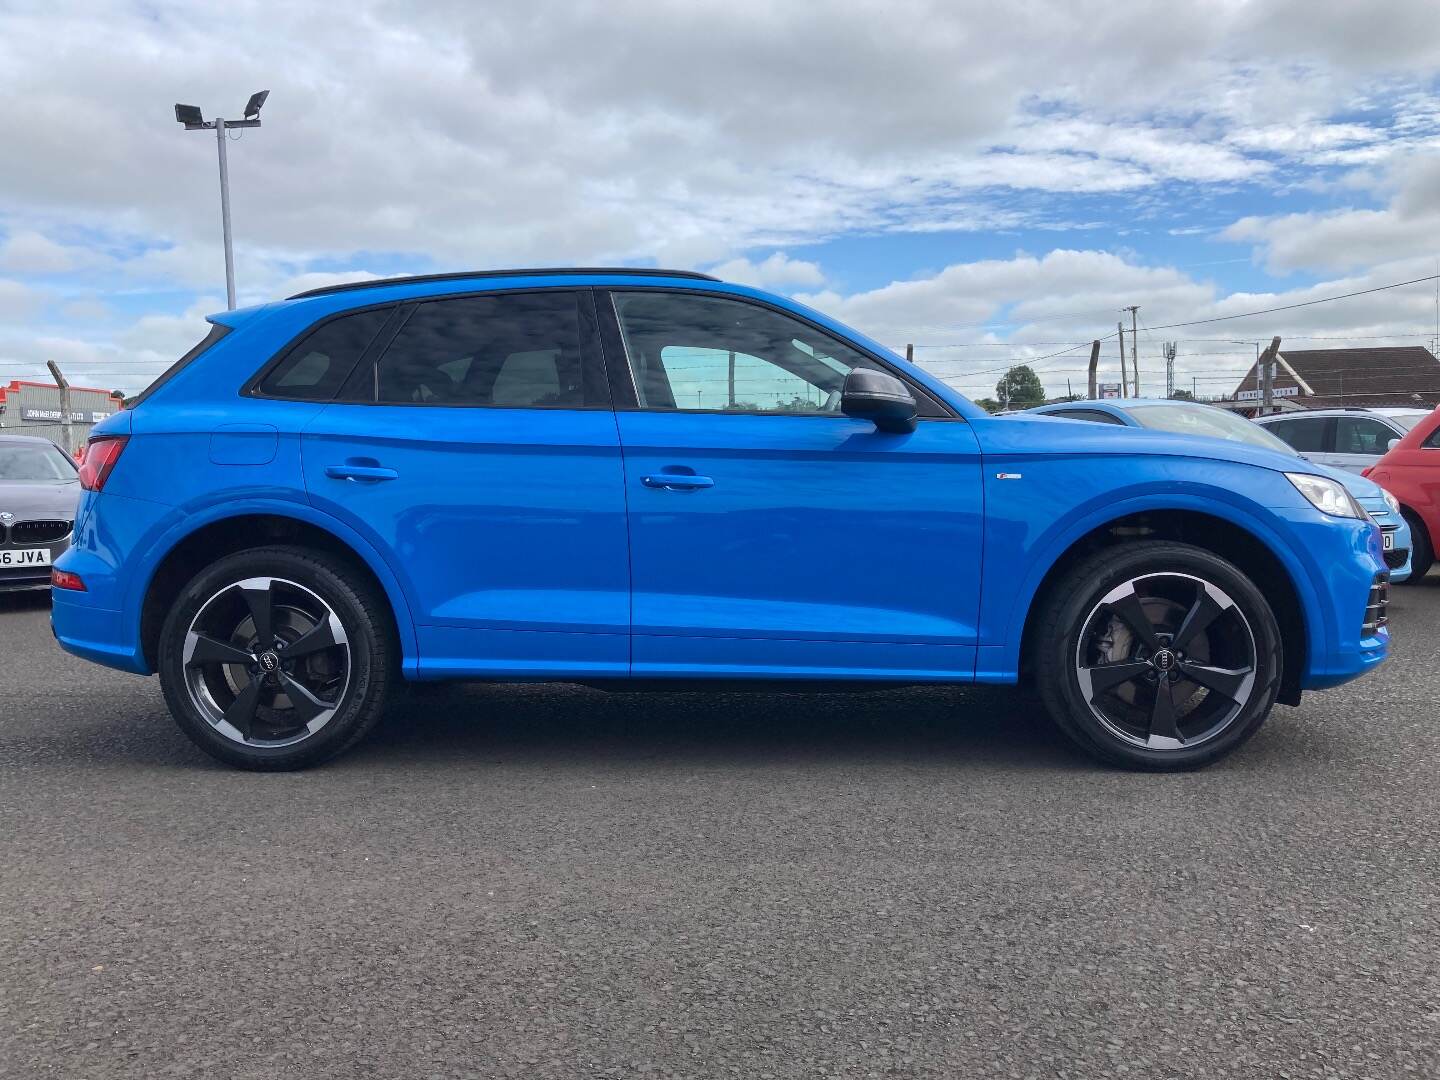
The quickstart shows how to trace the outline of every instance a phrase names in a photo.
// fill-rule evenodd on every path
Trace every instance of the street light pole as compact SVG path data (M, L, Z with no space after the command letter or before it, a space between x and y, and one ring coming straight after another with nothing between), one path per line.
M227 309L234 310L236 306L236 299L229 194L226 124L224 119L216 117L214 123L217 139L220 185L223 240L226 277Z
M236 296L229 191L227 147L227 131L232 128L248 128L261 126L259 112L268 97L269 90L253 94L244 108L244 119L228 121L218 117L210 122L205 122L198 106L175 104L175 119L188 130L214 130L216 134L220 183L222 227L226 278L227 308L233 310L236 306Z

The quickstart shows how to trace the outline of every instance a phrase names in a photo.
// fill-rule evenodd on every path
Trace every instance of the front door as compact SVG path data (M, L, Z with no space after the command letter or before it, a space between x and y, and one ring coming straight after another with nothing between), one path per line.
M403 307L331 404L306 428L302 444L306 487L314 504L346 522L388 555L408 597L419 640L419 675L434 677L492 676L625 675L629 661L629 581L622 465L589 292L545 290L424 301Z
M614 389L633 400L616 412L624 456L630 527L633 671L637 676L850 677L959 680L973 677L979 597L982 500L978 445L969 426L927 398L929 413L912 434L888 434L839 412L841 386L850 369L880 363L804 320L746 300L678 291L617 290L597 296L612 374L628 361L630 377Z

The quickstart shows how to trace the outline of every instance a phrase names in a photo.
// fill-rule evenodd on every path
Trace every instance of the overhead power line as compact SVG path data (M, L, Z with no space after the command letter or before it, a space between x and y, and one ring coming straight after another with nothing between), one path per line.
M1409 286L1439 280L1440 274L1436 274L1359 291L1297 303L1242 313L1154 326L1149 329L1160 330L1214 323L1263 315L1302 308Z

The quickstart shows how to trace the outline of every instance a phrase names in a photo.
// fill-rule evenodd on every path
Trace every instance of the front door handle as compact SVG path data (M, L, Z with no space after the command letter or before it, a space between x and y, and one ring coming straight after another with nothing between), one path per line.
M684 491L706 489L714 486L714 480L709 477L686 473L666 473L642 476L642 484L646 487L665 490Z
M359 482L377 482L398 478L398 471L391 468L373 465L345 464L326 466L325 473L328 477Z

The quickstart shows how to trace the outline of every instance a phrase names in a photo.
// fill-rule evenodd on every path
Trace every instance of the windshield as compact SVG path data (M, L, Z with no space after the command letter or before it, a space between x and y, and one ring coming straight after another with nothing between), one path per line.
M1416 412L1392 413L1384 414L1387 419L1403 430L1408 432L1422 419L1430 414L1424 411L1414 411Z
M39 482L50 482L76 479L77 473L75 466L63 452L51 445L40 443L30 444L0 443L0 481Z
M1279 452L1291 456L1300 456L1293 448L1258 425L1240 416L1212 406L1174 403L1130 407L1128 411L1144 427L1173 433L1225 439Z

